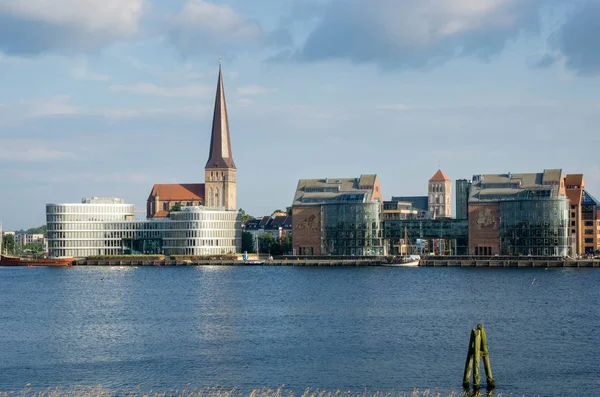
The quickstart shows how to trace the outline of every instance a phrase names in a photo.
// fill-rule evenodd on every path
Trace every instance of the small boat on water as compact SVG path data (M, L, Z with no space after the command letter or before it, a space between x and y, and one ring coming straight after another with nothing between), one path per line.
M29 267L44 266L49 266L62 267L71 266L75 258L70 257L56 258L40 258L16 257L12 256L0 255L0 266L25 266Z
M420 258L417 254L404 257L397 257L393 258L390 262L381 264L382 266L391 267L419 267Z

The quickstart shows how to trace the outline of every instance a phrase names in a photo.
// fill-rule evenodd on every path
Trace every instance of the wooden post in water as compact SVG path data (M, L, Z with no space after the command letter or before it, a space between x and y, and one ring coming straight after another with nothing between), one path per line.
M475 341L475 330L472 330L471 333L467 356L464 369L463 384L463 388L468 388L470 384L471 371L473 364L473 360Z
M483 358L484 363L484 367L486 375L486 382L488 388L495 388L495 382L493 378L490 362L489 355L489 351L488 351L486 334L484 328L482 324L478 324L476 328L480 331L481 337L481 354Z
M480 359L483 358L488 390L495 387L495 383L492 374L488 351L486 334L482 324L478 324L476 329L472 329L470 339L467 357L465 365L463 380L463 387L468 389L470 382L471 371L473 368L473 388L477 390L480 386Z

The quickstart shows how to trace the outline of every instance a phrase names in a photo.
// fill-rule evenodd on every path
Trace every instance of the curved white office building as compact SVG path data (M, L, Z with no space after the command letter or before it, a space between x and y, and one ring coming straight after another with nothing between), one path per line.
M49 257L82 257L112 255L145 254L188 255L217 255L241 252L241 216L238 211L233 211L222 208L209 208L201 206L182 208L181 211L171 212L170 217L161 219L134 220L134 206L116 198L85 198L81 203L47 204L46 209Z

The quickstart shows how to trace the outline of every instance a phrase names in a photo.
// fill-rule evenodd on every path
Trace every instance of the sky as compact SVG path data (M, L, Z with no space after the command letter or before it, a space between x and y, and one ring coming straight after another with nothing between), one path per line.
M212 113L219 61L221 56L233 152L237 170L237 205L255 216L269 215L276 209L291 205L299 178L352 177L375 172L379 176L384 199L402 195L426 195L428 180L440 167L450 179L470 179L474 174L540 172L548 168L561 168L566 173L583 173L589 193L600 198L600 95L600 0L269 0L0 0L0 218L6 231L45 224L45 203L77 203L84 197L120 197L135 205L138 217L145 218L145 203L154 183L202 183L209 148Z

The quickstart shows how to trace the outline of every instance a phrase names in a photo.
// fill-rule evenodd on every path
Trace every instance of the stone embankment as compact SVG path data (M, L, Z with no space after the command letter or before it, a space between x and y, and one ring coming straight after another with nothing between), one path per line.
M195 259L183 260L166 258L162 259L141 259L137 258L127 259L122 258L116 259L89 258L77 260L73 265L78 266L154 266L158 267L169 266L309 266L378 266L389 261L388 260L376 257L348 258L327 258L310 259L306 257L286 258L252 261L245 261L233 259ZM600 259L576 259L549 257L491 257L459 256L426 256L421 259L420 267L477 267L500 268L505 267L530 268L534 267L549 268L600 268Z
M421 259L420 266L433 267L530 267L553 268L570 267L575 268L582 267L587 268L600 267L600 259L576 259L557 257L533 257L525 256L521 257L507 256L503 257L499 256L488 257L462 256L428 256Z

